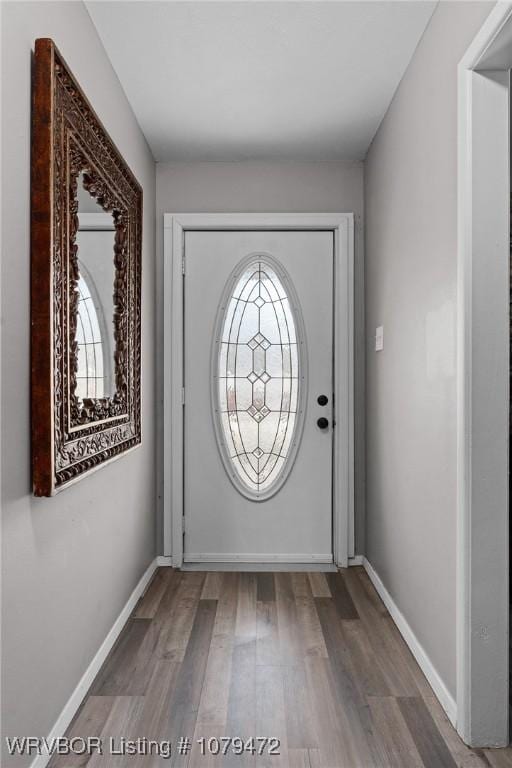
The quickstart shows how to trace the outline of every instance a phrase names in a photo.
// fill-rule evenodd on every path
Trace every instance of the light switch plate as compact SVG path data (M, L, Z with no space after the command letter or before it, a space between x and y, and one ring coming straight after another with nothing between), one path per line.
M375 336L375 351L382 351L384 347L384 330L383 326L376 327Z

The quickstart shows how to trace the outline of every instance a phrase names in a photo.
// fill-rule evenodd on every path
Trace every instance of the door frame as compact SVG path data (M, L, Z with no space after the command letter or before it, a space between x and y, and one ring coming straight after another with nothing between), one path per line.
M184 251L186 231L256 230L332 231L334 236L334 387L336 426L333 433L333 552L335 565L346 567L353 551L354 523L354 213L309 214L305 213L165 213L164 218L164 380L163 413L164 446L163 450L164 472L163 535L164 554L175 568L183 565L184 498L183 493L184 471L184 415L184 352L183 345L184 323Z
M512 65L512 3L499 2L492 10L458 66L458 315L457 434L458 454L457 495L457 730L462 739L473 747L496 747L508 744L509 590L509 486L509 373L510 97L510 69Z

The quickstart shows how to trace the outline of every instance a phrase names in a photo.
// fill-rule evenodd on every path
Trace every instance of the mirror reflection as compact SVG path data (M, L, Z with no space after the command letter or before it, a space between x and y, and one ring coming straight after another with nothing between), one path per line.
M115 393L115 371L114 356L115 350L114 327L114 281L115 277L114 256L115 228L112 214L106 212L84 186L84 176L81 172L78 181L78 209L79 225L77 236L79 276L78 285L79 296L76 338L78 346L78 362L75 393L79 399L112 397Z

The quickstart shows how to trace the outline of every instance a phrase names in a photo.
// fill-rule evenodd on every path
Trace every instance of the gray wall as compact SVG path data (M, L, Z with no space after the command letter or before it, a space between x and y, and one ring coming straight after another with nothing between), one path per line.
M364 440L364 330L363 199L363 163L287 162L192 162L188 163L157 163L157 257L158 261L157 306L162 307L163 263L163 214L177 212L354 212L356 232L355 267L355 459L357 468L355 490L356 520L356 552L364 552L365 463ZM159 466L158 497L162 498L162 470ZM159 344L162 339L162 328L158 327ZM158 399L161 407L163 392L159 390ZM162 434L157 437L161 445Z
M488 3L444 2L438 5L369 151L365 174L366 254L367 485L366 554L454 697L456 690L456 346L457 170L457 64L493 5ZM377 325L384 325L384 351L374 352L374 332Z
M2 630L3 674L3 735L47 735L70 695L107 634L137 582L155 554L154 506L155 494L155 419L154 415L155 313L154 305L155 169L153 159L83 3L2 3L2 147L3 177L2 288L2 509L3 603ZM52 37L144 189L142 414L143 446L50 499L36 499L31 496L29 397L29 285L30 263L29 254L31 53L36 37ZM11 764L27 764L29 758Z

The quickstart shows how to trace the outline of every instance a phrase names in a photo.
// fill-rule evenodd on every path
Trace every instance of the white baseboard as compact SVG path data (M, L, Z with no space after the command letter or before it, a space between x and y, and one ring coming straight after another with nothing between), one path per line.
M378 593L430 685L453 726L456 727L457 715L457 705L421 644L374 569L367 559L363 557L363 565L373 585Z
M183 559L185 563L249 563L253 564L262 563L291 563L296 564L303 563L318 563L333 564L333 554L307 554L295 553L291 554L241 553L186 553Z
M155 558L144 573L113 625L108 634L77 685L63 709L47 738L47 743L51 744L52 740L64 735L96 676L115 643L138 601L145 591L158 565L158 558ZM39 754L32 762L30 768L45 768L52 755L48 754Z
M355 556L349 558L348 563L349 567L352 566L362 566L364 565L364 561L365 559L363 555L353 555Z

